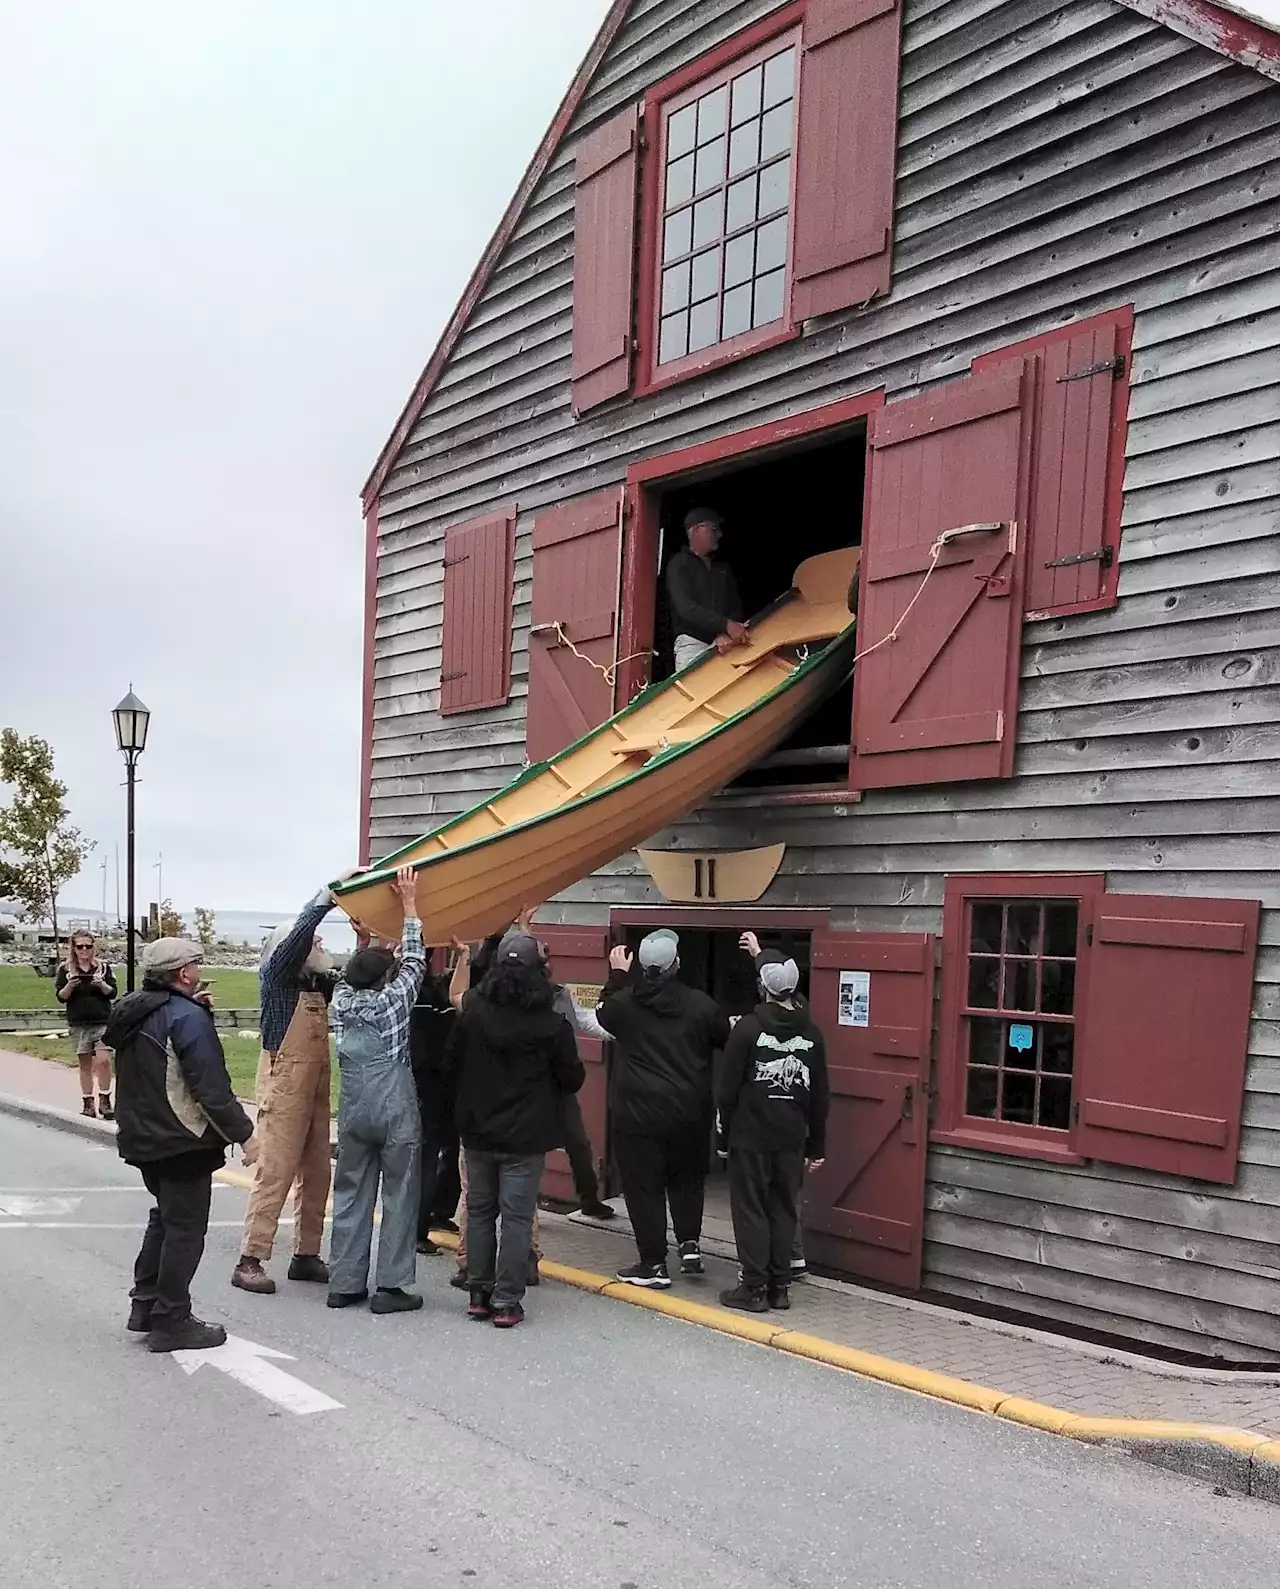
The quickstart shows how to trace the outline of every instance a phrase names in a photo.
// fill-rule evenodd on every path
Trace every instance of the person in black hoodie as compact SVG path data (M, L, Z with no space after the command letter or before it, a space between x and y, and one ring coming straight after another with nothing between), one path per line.
M683 1275L703 1274L700 1241L713 1112L712 1069L714 1055L730 1039L729 1019L711 997L678 981L678 936L662 928L643 939L637 954L642 976L631 981L632 955L622 946L610 955L611 972L596 1012L599 1023L616 1041L610 1072L610 1112L615 1156L638 1249L639 1263L617 1271L619 1281L663 1290L671 1285L667 1262L667 1208L669 1204Z
M202 1257L209 1216L213 1173L224 1166L227 1143L241 1144L246 1164L255 1162L258 1147L252 1124L233 1093L221 1044L207 1003L197 999L201 950L185 939L162 938L146 946L142 958L143 988L119 1001L108 1022L104 1039L117 1055L117 1147L122 1160L140 1169L146 1187L155 1200L135 1266L128 1330L148 1333L148 1348L154 1352L213 1348L226 1343L226 1330L193 1318L189 1288Z
M522 1321L534 1213L546 1152L563 1144L561 1095L578 1091L586 1077L570 1026L552 1007L552 991L536 940L520 932L504 938L481 985L466 996L446 1050L447 1063L457 1070L457 1123L466 1158L469 1315L507 1329ZM501 1212L501 1240L496 1233Z
M73 1042L80 1073L83 1115L109 1120L114 1118L111 1102L111 1057L101 1040L118 990L110 965L97 958L95 938L86 931L75 931L70 936L66 962L58 968L55 980L55 995L65 1006L70 1038ZM98 1088L98 1109L94 1103L95 1076Z
M796 994L800 974L794 960L767 950L756 961L764 1002L736 1024L725 1050L717 1086L717 1128L722 1150L727 1148L732 1218L741 1269L739 1285L720 1294L722 1305L751 1312L790 1308L789 1281L797 1218L797 1203L806 1168L815 1168L823 1160L829 1092L823 1035Z

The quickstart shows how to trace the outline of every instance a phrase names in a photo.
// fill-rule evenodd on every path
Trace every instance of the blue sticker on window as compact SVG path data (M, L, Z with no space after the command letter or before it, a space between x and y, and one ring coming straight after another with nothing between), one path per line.
M1009 1027L1009 1046L1018 1051L1027 1051L1033 1047L1034 1037L1033 1029L1030 1025L1022 1024L1014 1024Z

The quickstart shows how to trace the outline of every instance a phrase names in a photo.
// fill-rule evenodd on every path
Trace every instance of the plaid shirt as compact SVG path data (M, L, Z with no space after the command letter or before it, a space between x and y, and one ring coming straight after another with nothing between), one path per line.
M332 907L332 896L326 888L300 912L292 928L277 946L260 972L260 1028L262 1049L274 1054L278 1052L296 1010L305 961L311 950L315 932Z
M420 921L414 917L407 917L404 924L401 948L401 964L397 975L381 989L355 989L345 982L339 983L334 996L334 1011L339 1024L344 1023L352 1013L359 1012L375 1026L384 1041L389 1057L408 1066L410 1060L409 1045L410 1018L427 966Z

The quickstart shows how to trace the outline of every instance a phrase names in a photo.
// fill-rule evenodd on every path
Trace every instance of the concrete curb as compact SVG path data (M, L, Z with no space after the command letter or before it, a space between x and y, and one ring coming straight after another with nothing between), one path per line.
M0 1113L12 1115L34 1123L101 1143L114 1143L116 1135L114 1124L8 1094L0 1094Z

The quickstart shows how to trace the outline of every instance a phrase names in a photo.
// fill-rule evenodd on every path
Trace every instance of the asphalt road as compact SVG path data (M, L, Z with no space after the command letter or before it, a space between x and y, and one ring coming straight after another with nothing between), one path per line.
M230 1582L295 1589L326 1585L640 1589L845 1589L1019 1589L1041 1580L1058 1589L1208 1589L1274 1581L1280 1550L1280 1510L1105 1453L1005 1424L551 1283L531 1295L528 1324L506 1334L467 1322L444 1259L419 1261L427 1305L420 1314L387 1318L325 1309L322 1288L284 1284L275 1298L254 1298L229 1288L244 1192L217 1190L209 1248L197 1284L197 1312L242 1338L291 1356L275 1366L343 1405L298 1416L207 1364L191 1374L124 1332L129 1274L148 1203L134 1173L97 1145L0 1116L0 1581L8 1589L122 1589L153 1581L204 1589Z

